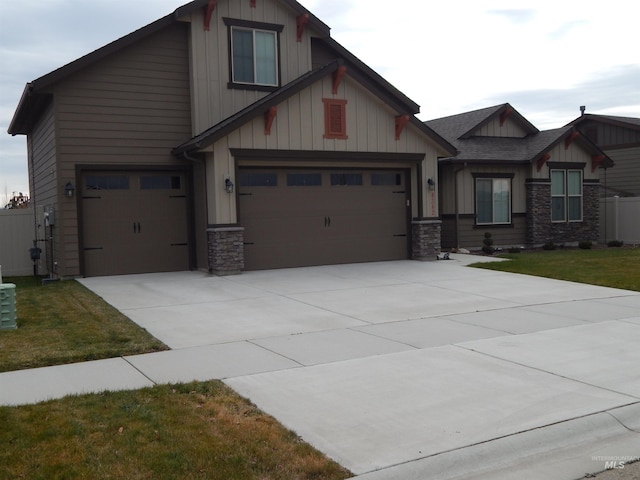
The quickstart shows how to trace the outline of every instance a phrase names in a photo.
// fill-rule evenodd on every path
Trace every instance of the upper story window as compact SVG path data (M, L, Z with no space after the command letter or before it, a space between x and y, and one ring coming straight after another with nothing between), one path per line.
M570 170L558 169L556 170L551 170L551 214L553 222L569 222L582 221L582 170Z
M511 224L511 178L495 178L485 177L479 174L475 180L476 194L476 222L478 225L483 224Z
M284 26L224 18L225 23L229 28L230 58L230 88L264 89L268 90L279 86L279 34Z

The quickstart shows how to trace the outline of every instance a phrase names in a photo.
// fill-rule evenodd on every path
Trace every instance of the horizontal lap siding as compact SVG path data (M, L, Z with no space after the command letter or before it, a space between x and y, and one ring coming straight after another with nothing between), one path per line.
M524 246L526 238L526 219L524 215L514 215L512 218L512 226L510 227L475 226L475 218L471 215L464 215L459 218L459 230L460 238L458 244L456 244L455 237L455 216L448 215L443 217L442 234L442 245L443 249L447 249L455 247L460 247L470 249L481 249L485 232L491 232L494 247L499 247Z
M183 165L170 154L172 149L191 137L191 114L190 110L188 28L186 24L175 24L108 57L70 77L54 88L57 125L56 138L59 161L58 184L63 185L68 181L77 183L75 164L118 165ZM59 258L63 258L61 275L73 276L80 273L78 222L75 200L63 199L59 209L63 214L58 223Z
M606 176L607 186L633 195L640 196L640 147L634 147L632 148L610 150L606 152L615 163L613 168L607 169ZM603 184L605 180L604 175L604 171L600 169L600 178Z

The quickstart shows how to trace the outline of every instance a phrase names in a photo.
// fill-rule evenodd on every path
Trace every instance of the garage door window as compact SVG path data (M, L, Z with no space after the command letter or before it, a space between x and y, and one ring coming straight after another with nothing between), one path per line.
M177 190L181 189L181 180L180 176L162 175L155 176L140 176L140 188L144 190Z
M85 185L87 190L129 190L129 177L125 175L91 175L86 177Z
M277 173L241 173L238 177L238 182L241 187L274 187L278 185L277 178Z
M371 176L371 182L372 186L398 186L402 185L402 175L398 173L373 173Z
M331 186L359 186L363 185L363 175L355 173L331 173Z
M287 186L321 186L322 182L321 173L288 173L287 176Z

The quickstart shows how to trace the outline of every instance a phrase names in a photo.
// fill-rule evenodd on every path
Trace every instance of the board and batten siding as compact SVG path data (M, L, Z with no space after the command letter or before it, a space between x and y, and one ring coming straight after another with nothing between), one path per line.
M437 145L408 123L399 140L395 140L395 117L397 113L348 76L342 81L338 94L333 95L331 77L329 76L298 92L280 104L269 135L265 135L264 119L261 115L213 145L213 154L208 154L207 185L222 185L225 177L234 175L235 161L229 150L233 148L246 149L319 151L326 152L421 153L425 158L422 163L422 185L426 185L426 178L437 178L437 157L446 154ZM348 139L324 139L324 109L323 98L347 99L346 118ZM235 201L219 187L216 196L209 197L209 224L236 223ZM437 195L423 195L423 211L427 217L431 211L438 212ZM413 192L412 202L415 217L418 213L417 192ZM404 165L390 162L387 167L410 168L410 164ZM412 185L417 185L417 169L412 169ZM376 162L372 162L370 166L384 167Z
M58 272L61 276L74 276L80 274L78 223L76 199L64 198L64 186L69 180L76 186L76 165L107 165L111 166L170 165L183 166L185 163L171 156L171 149L191 137L191 132L187 24L176 24L119 51L72 75L54 87L56 127L56 146L59 170L57 174L60 199L56 243L59 247L57 252L62 271Z
M586 152L575 142L571 143L568 148L565 148L565 144L563 140L551 150L549 152L550 158L546 164L538 171L535 165L532 168L532 178L537 179L550 179L550 172L549 163L573 163L577 164L579 168L582 164L586 164L583 171L584 175L582 180L597 180L599 176L598 168L592 173L591 165L592 155Z
M474 136L505 137L524 138L528 133L519 125L510 118L506 119L501 126L500 117L493 119L485 125L474 132Z
M614 167L606 170L606 181L607 187L616 189L625 194L630 194L636 196L640 196L640 146L635 147L606 150L607 155L615 162ZM604 169L600 169L600 180L603 185L605 182L605 174Z
M285 85L312 69L310 38L313 33L312 28L305 28L301 42L297 41L296 14L282 2L270 0L260 0L253 9L247 1L219 2L212 15L209 32L203 29L203 12L199 10L191 14L191 44L193 132L194 136L209 128L270 93L261 91L228 88L230 76L229 51L229 28L224 22L224 18L239 19L249 21L282 25L283 29L279 37L280 85Z

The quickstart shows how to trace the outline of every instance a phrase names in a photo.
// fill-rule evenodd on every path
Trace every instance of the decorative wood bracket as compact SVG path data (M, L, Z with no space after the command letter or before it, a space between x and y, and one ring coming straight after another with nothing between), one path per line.
M502 127L509 116L513 113L513 109L511 107L507 107L502 113L500 116L500 127Z
M207 5L204 9L204 30L209 32L210 28L210 24L211 18L216 6L217 0L209 0Z
M565 149L568 149L571 144L574 140L578 138L579 134L577 131L573 131L565 140Z
M264 118L265 116L265 135L270 135L273 122L277 114L277 110L278 110L276 106L273 106L268 109L265 113Z
M252 8L256 8L256 0L250 0L250 7Z
M546 163L551 157L552 156L548 153L545 153L538 159L537 164L537 171L539 172Z
M347 71L347 67L345 66L340 66L333 74L333 78L332 93L337 95L339 86Z
M592 158L591 171L594 172L604 160L605 159L605 155L593 155Z
M308 13L307 13L299 15L296 19L297 29L297 42L301 42L303 33L306 26L309 21L309 17L310 17Z
M405 126L409 121L410 118L409 115L401 115L395 117L395 140L399 140L402 132Z

